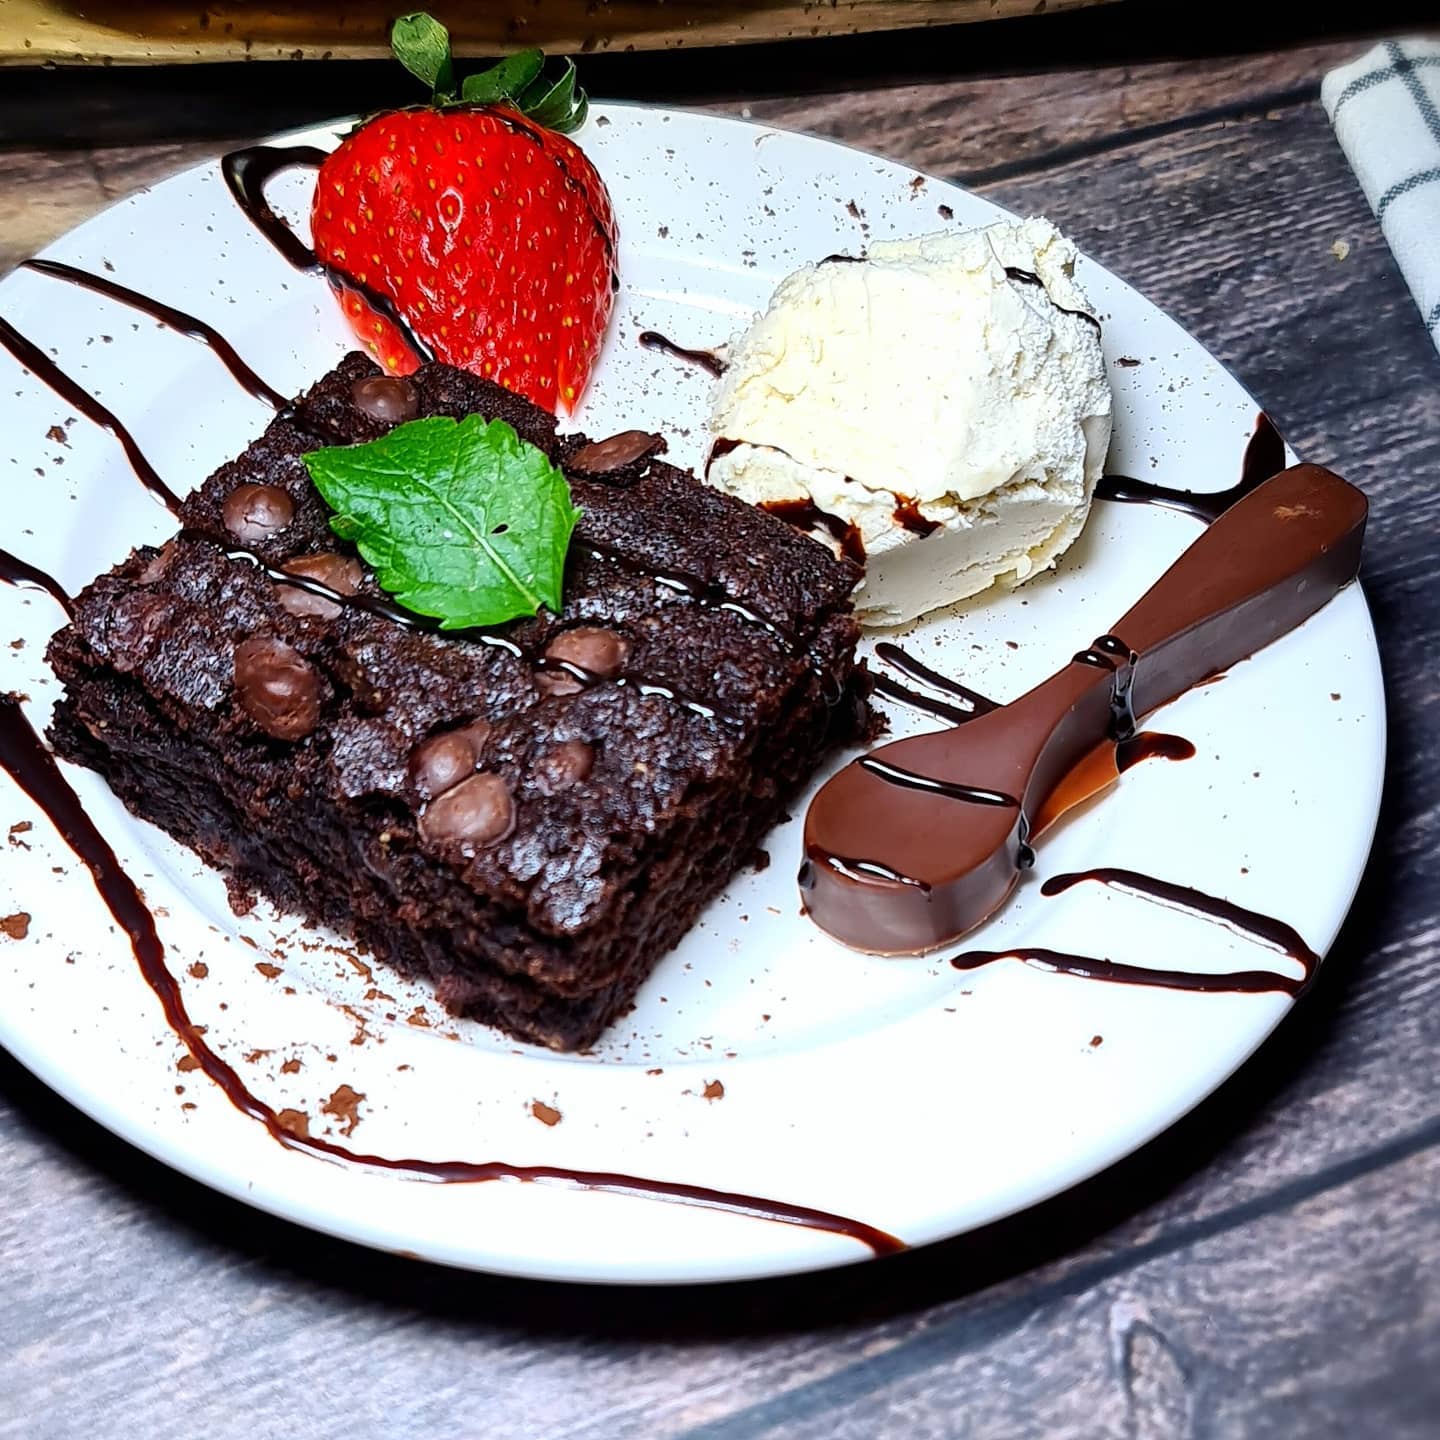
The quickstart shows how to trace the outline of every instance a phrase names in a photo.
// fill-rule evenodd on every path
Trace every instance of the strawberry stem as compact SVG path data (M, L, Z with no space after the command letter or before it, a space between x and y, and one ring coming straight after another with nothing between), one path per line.
M507 105L544 127L566 134L581 127L589 110L585 93L576 86L575 63L567 58L557 79L544 76L544 52L534 48L510 55L485 71L465 77L457 93L449 33L445 26L423 11L397 18L391 32L392 51L403 66L431 89L431 103L440 108L452 105Z

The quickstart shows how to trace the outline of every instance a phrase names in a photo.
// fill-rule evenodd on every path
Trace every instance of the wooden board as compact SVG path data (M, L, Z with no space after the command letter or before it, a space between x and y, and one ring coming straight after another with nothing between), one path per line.
M494 0L473 4L430 5L431 10L450 25L457 53L489 55L537 44L555 53L690 47L952 24L1076 8L1108 0L854 0L800 3L793 0ZM0 6L0 64L95 64L380 57L389 53L387 34L396 5L367 0L343 6L300 4L276 10L244 3L197 5L96 0L81 7L61 0L5 0Z

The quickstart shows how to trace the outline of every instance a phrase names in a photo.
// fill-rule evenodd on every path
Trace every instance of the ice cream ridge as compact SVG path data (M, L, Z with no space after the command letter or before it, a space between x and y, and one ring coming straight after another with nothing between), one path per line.
M834 256L787 276L755 322L732 342L712 406L710 484L786 517L866 566L856 611L871 626L894 626L997 585L1012 588L1054 564L1083 528L1109 444L1112 404L1097 319L1073 278L1076 250L1047 219L1033 218L873 244L864 258Z

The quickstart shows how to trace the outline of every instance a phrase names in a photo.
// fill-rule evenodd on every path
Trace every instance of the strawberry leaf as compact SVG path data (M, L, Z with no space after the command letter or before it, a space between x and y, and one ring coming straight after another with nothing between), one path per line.
M430 87L435 99L449 98L455 88L449 34L445 27L428 14L418 12L402 16L394 22L391 34L392 50L398 60L420 81Z
M567 58L559 79L552 82L542 76L536 79L520 97L519 104L522 112L539 124L556 129L572 114L574 108L575 68L573 61Z
M559 613L566 552L578 516L565 477L538 448L520 439L508 423L472 415L460 421L438 416L404 423L371 443L322 449L302 457L318 491L335 512L330 527L343 538L354 541L384 590L411 611L438 619L442 630L489 626L537 612L541 605Z
M505 58L488 70L466 77L461 88L462 99L468 103L486 104L512 100L523 92L540 75L544 61L543 50L530 49Z

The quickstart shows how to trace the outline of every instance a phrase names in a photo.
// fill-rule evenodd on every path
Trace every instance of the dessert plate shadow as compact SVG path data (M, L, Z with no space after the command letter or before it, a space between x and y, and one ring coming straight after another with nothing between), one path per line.
M970 972L930 958L883 961L845 951L802 917L795 883L803 808L768 840L769 867L741 875L642 989L637 1009L588 1054L556 1056L447 1016L427 989L371 969L343 941L263 909L236 918L219 877L159 832L132 820L93 774L66 772L151 907L192 1016L253 1092L318 1135L364 1153L620 1174L758 1197L849 1217L917 1246L984 1224L1068 1188L1137 1148L1204 1098L1262 1043L1293 1002L1284 993L1216 994L1093 982L1004 961ZM192 1068L86 872L26 795L0 773L0 915L18 916L0 935L0 1042L47 1083L120 1136L214 1188L316 1229L442 1263L525 1276L628 1283L739 1279L837 1266L872 1254L853 1236L717 1209L559 1184L443 1184L284 1150ZM1042 897L1046 877L1104 866L1132 868L1282 919L1322 954L1336 937L1374 835L1384 757L1384 702L1373 633L1362 593L1353 586L1293 634L1148 721L1194 743L1193 759L1147 761L1049 835L1013 901L963 948L1045 947L1128 962L1218 971L1288 964L1244 935L1100 884ZM621 290L602 362L577 423L595 437L638 426L665 432L678 464L702 460L709 375L638 343L646 329L698 348L724 341L798 264L883 238L996 220L1004 211L956 187L836 144L710 116L600 105L579 137L611 188L621 231ZM205 318L276 389L293 394L330 368L350 343L324 282L292 271L240 214L211 161L117 204L45 252ZM120 417L168 484L184 492L258 433L270 415L205 348L108 299L24 270L0 282L0 313ZM881 636L997 701L1015 697L1108 627L1197 534L1195 520L1151 507L1097 504L1087 530L1056 571L1023 588ZM0 351L0 424L9 478L0 544L77 589L137 545L172 532L111 437ZM1117 403L1111 469L1183 488L1223 490L1238 477L1257 403L1178 325L1100 267L1082 260L1079 278L1101 313ZM43 726L58 688L42 657L61 612L43 593L0 586L0 690L24 693L31 722ZM308 176L277 181L276 204L303 224ZM882 701L896 736L935 726L924 714ZM284 139L328 146L340 126Z

